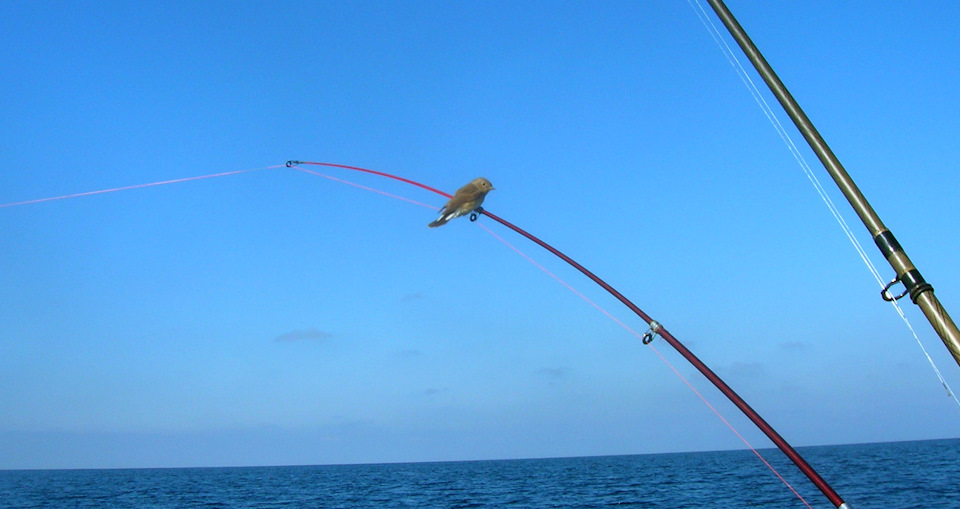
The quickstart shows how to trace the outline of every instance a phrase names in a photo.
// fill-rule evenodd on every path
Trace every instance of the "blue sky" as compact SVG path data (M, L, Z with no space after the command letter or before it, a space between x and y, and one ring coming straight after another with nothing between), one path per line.
M308 160L361 166L408 177L450 192L479 175L494 182L485 207L558 247L602 277L672 331L795 445L960 437L960 411L940 386L924 356L780 139L687 2L3 2L0 9L0 204ZM224 177L0 209L0 469L352 463L644 453L741 448L741 443L657 356L630 334L475 224L461 218L439 229L426 229L434 211L283 167ZM960 4L731 2L730 6L949 309L960 314L958 239L960 64L955 55ZM482 223L639 332L646 325L571 268L487 218ZM663 341L653 344L752 444L771 444ZM912 303L906 313L953 388L960 389L960 371ZM439 207L444 199L405 184L339 169L325 173ZM893 275L839 194L829 190L886 278ZM825 186L831 183L808 150L802 151Z

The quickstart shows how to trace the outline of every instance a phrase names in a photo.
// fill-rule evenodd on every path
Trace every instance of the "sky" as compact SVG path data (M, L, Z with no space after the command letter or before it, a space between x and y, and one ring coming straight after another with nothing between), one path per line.
M593 283L539 247L484 216L429 229L433 209L285 167L287 160L332 162L391 173L451 192L479 175L494 183L484 207L557 247L617 288L698 355L794 446L960 437L960 408L941 385L922 351L792 156L687 0L627 2L0 2L0 204L244 170L233 175L0 208L0 469L228 466L433 461L744 449L745 445L674 372L671 365L756 448L772 444L661 338L650 347L511 248L515 248L638 333L647 325ZM960 96L956 2L730 2L731 8L949 310L960 314L960 206ZM437 208L446 200L412 185L347 170L311 167L326 174ZM949 384L960 391L960 370L915 306L903 300L904 312ZM808 149L801 151L886 279L894 277L863 228Z

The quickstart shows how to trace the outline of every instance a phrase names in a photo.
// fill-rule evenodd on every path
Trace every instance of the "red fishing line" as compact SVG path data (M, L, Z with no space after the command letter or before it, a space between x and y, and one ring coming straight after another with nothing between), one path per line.
M24 201L4 204L0 204L0 208L11 207L53 201L108 193L143 188L185 182L234 175L267 169L283 168L282 164L268 167L232 171L206 175L176 179L142 184L119 187L94 191L71 194L45 198Z

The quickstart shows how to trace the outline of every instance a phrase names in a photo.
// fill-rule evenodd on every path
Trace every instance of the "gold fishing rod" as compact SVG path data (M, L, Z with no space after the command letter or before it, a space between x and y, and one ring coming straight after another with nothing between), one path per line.
M879 250L894 270L897 276L881 291L881 296L888 301L896 300L908 294L913 302L920 307L927 319L956 361L960 366L960 330L934 294L932 285L926 282L889 229L885 227L881 220L815 127L722 0L707 0L719 18L736 41L785 110L870 233ZM898 295L891 295L890 288L897 283L903 283L904 291Z

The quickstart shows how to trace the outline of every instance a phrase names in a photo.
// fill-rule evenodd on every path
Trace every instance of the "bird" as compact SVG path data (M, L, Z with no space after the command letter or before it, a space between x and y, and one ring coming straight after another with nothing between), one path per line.
M469 213L472 211L479 209L487 193L494 189L490 181L482 177L478 177L456 191L454 195L440 210L440 217L427 226L433 228L445 224L450 220Z

